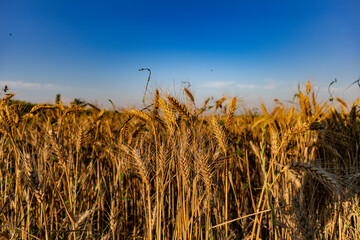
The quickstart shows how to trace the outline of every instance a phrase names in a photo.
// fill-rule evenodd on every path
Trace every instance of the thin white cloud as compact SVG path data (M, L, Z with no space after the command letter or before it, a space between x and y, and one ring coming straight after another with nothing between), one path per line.
M262 87L264 87L264 88L268 90L272 90L276 88L277 86L277 84L275 83L276 82L270 79L267 79L264 81L268 83Z
M271 90L275 89L278 85L280 83L277 83L274 81L270 79L266 79L264 84L236 84L236 86L242 89L262 89Z
M242 89L254 89L258 87L257 85L253 84L237 84L236 86Z
M65 87L59 85L44 83L29 82L19 81L0 81L0 85L7 85L10 89L11 90L21 89L36 90L57 90L62 89Z
M205 87L210 88L219 88L228 86L234 84L234 81L227 82L223 81L213 81L211 82L206 82L204 85Z

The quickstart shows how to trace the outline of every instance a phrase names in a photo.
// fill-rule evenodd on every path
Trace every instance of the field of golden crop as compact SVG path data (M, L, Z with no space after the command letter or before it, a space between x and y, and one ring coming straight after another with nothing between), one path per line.
M0 239L225 239L360 239L360 172L359 159L360 123L357 102L349 104L340 99L320 105L316 101L309 82L305 90L297 92L297 105L286 107L278 101L275 110L269 111L262 105L262 114L256 115L249 110L239 115L234 113L238 105L238 99L221 99L215 102L207 101L201 106L196 106L194 98L189 90L185 89L182 99L155 92L150 106L139 110L105 111L93 106L63 106L60 100L56 105L40 105L30 108L11 100L12 93L0 101Z

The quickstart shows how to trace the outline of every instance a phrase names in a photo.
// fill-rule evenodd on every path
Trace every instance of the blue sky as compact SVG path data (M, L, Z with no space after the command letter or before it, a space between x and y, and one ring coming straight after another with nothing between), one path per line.
M7 84L19 99L35 102L53 102L57 93L61 93L64 102L79 98L107 107L109 98L118 106L141 103L147 79L147 72L139 72L138 68L150 68L152 73L150 89L160 88L165 92L181 93L181 87L190 82L192 90L200 101L208 97L236 96L251 105L261 101L270 102L274 98L290 101L299 83L313 82L318 92L319 100L326 100L329 96L327 87L332 80L339 79L331 91L338 96L352 101L360 94L360 88L355 86L345 90L347 86L360 76L360 2L347 0L339 1L255 1L108 1L2 0L0 5L0 86Z

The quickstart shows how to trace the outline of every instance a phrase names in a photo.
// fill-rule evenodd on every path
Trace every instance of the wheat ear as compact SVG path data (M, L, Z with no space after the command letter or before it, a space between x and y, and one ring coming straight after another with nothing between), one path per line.
M191 91L186 88L184 88L184 90L186 94L192 103L195 105L194 97L192 93L190 92Z
M221 109L222 104L226 99L226 97L221 98L220 100L216 101L215 111L220 107Z
M0 104L1 106L8 102L15 94L16 93L12 93L8 94L5 98L2 99Z
M160 90L156 89L154 99L154 103L153 107L152 116L153 118L158 117L159 113L158 114L159 110L159 102L160 98L159 91Z
M24 166L23 164L25 174L27 179L28 185L34 194L37 200L40 204L45 202L46 200L46 194L40 186L39 179L38 181L38 176L36 172L33 167L33 165L31 161L31 158L29 154L24 154Z
M159 104L164 113L164 120L167 127L171 134L173 134L175 131L175 126L178 127L176 120L176 117L172 110L168 104L165 100L161 98L159 101Z
M284 168L283 171L287 169L290 169L294 171L303 171L307 173L311 176L313 177L323 184L323 185L331 190L337 194L341 193L340 192L340 186L338 182L331 173L328 172L321 168L308 163L302 162L298 161L300 162L295 162L291 163Z
M43 104L45 105L37 105L33 107L30 111L30 113L33 113L39 110L44 109L57 109L58 107L59 106L49 105Z
M171 96L168 96L168 98L171 104L180 114L185 120L189 122L193 122L193 120L194 120L192 115L188 110L185 105L181 104L178 100Z
M216 139L218 142L225 155L227 155L226 144L226 136L223 130L219 124L216 118L214 117L212 117L211 122L213 128L212 129Z
M146 122L150 123L152 122L152 118L147 114L141 111L135 110L134 109L130 111L130 113L140 118Z
M230 105L229 113L226 120L225 124L225 128L228 129L229 129L233 121L234 114L236 109L237 98L235 97L234 97L231 102Z
M57 155L59 162L59 163L63 169L66 169L67 160L66 159L65 152L61 144L60 143L58 138L54 135L52 130L49 130L48 132L50 137L50 141L53 147L54 147L55 153Z

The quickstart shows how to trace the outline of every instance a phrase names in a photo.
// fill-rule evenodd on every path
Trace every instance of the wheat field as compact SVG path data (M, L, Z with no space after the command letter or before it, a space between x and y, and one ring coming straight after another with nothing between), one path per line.
M262 104L262 112L257 114L248 109L239 114L239 100L235 98L224 98L214 101L208 99L201 106L197 106L195 98L189 89L184 89L181 99L155 90L150 104L142 109L133 109L106 111L91 104L64 106L60 100L55 105L41 105L29 106L12 101L13 93L0 100L0 239L183 239L356 239L360 238L360 175L359 156L360 124L358 102L347 103L340 99L319 104L309 81L306 88L296 94L296 104L289 107L278 101L275 108L270 111Z

